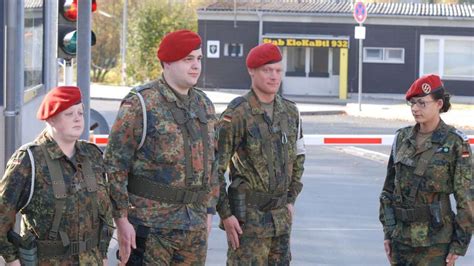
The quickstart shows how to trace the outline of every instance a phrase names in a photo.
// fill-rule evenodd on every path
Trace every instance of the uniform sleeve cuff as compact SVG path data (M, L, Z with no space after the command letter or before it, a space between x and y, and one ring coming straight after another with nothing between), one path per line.
M227 218L231 216L232 216L232 214L229 208L221 208L223 209L218 210L219 215L222 220Z
M464 256L465 255L467 251L467 247L461 247L458 243L454 242L450 244L450 249L449 253L452 253L460 256Z
M288 196L287 199L287 203L290 204L294 205L296 200L296 198L291 196Z
M15 254L2 254L2 256L6 263L10 263L14 261L19 259L19 257Z
M128 210L126 209L114 209L112 212L113 218L116 219L124 217L127 217L128 215Z

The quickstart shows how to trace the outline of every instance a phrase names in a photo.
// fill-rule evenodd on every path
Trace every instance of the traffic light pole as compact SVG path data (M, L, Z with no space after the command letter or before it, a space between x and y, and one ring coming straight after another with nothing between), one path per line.
M92 0L82 0L78 2L78 12L77 31L78 35L77 42L77 85L81 90L84 107L85 129L81 137L82 139L89 140L90 116L90 81L91 59L91 14Z
M73 86L73 64L72 59L66 59L64 65L64 85L69 86Z

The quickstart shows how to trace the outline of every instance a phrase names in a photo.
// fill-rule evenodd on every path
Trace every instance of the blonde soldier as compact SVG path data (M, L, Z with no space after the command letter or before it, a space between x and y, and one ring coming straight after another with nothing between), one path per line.
M216 120L214 106L204 93L194 87L201 73L201 39L195 32L181 30L167 34L159 45L158 56L163 67L163 75L157 80L134 89L122 102L117 118L112 128L105 156L110 175L112 203L114 204L114 217L117 224L121 261L133 265L170 265L181 264L204 265L207 251L207 239L218 196L218 183L214 164L215 154L214 136Z
M99 265L106 259L107 251L112 234L108 227L112 222L111 205L107 190L105 171L101 152L97 146L82 140L78 140L84 129L83 107L79 87L56 87L45 96L37 114L38 119L46 121L47 127L33 142L18 149L8 163L4 176L0 182L0 255L11 265L32 265L93 265ZM21 237L12 230L17 212L23 213Z
M438 75L427 75L416 80L405 94L417 125L400 129L397 133L388 165L386 180L381 195L380 220L383 224L385 236L384 246L388 259L392 265L453 265L458 257L465 255L470 241L473 228L473 202L470 187L472 177L471 162L472 154L467 136L453 127L446 124L440 117L440 113L447 112L450 108L449 97ZM456 215L451 211L450 194L453 194L456 201Z
M219 124L218 145L219 177L221 185L220 196L217 208L227 235L229 246L227 256L227 265L288 265L291 259L290 246L290 232L294 213L293 208L296 198L302 189L301 179L305 156L300 117L295 104L276 94L281 84L282 67L280 50L273 44L263 44L254 48L249 52L246 63L252 80L251 89L245 96L234 99L222 115ZM230 188L226 190L225 172L230 163Z

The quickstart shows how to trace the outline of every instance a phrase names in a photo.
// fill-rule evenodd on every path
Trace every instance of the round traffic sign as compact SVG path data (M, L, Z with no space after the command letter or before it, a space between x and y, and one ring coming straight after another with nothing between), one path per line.
M356 2L354 6L354 10L353 15L356 21L357 22L361 24L366 20L367 16L367 12L365 4L362 2Z

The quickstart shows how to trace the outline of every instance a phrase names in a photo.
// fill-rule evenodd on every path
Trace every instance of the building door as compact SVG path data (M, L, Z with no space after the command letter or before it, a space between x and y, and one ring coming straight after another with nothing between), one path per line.
M326 96L339 96L339 79L340 57L340 48L322 47L284 47L283 50L285 70L285 74L283 78L283 93L287 95L303 95Z

